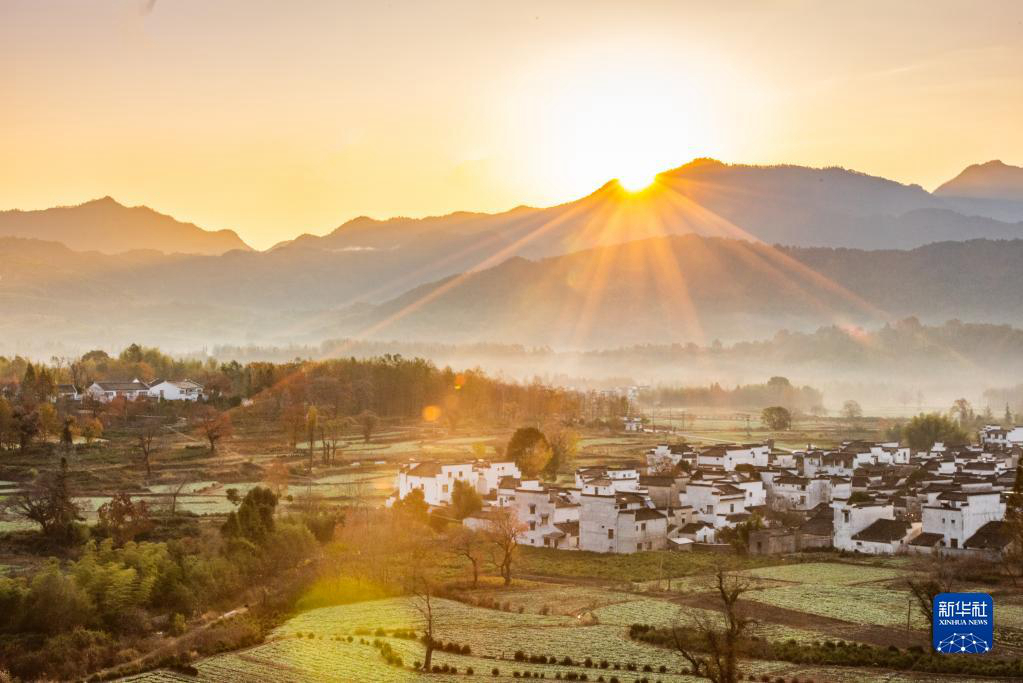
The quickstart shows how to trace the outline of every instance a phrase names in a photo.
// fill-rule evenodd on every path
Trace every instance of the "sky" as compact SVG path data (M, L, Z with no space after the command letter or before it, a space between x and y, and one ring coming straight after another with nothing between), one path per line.
M771 0L719 3L591 0L529 2L262 0L5 0L0 9L0 208L38 209L110 195L128 205L144 204L209 229L231 228L258 249L306 232L324 234L350 218L436 215L458 210L500 211L522 204L549 205L579 198L615 176L638 186L656 173L705 155L733 163L837 165L932 189L970 164L996 159L1023 166L1023 2L815 2Z

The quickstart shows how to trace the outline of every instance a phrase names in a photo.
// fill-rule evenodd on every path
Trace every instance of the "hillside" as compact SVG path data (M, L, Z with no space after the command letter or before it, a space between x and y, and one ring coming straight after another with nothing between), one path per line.
M74 250L93 250L109 254L142 249L154 250L168 253L221 254L233 249L248 250L248 246L231 230L207 231L193 224L181 222L144 206L125 207L109 196L74 206L59 207L33 211L8 210L0 212L0 236L20 237L59 242Z
M0 302L6 314L0 322L1 353L45 347L51 351L138 341L186 351L210 344L263 344L318 343L324 339L346 337L456 342L487 341L572 348L606 348L617 345L764 338L783 328L804 330L832 324L873 324L913 314L931 322L953 318L982 322L1014 322L1023 317L1023 240L948 242L907 250L874 251L820 248L778 248L754 242L690 235L642 240L542 259L512 258L474 272L440 278L422 286L399 286L407 280L382 281L373 274L397 268L399 253L330 252L316 249L286 249L263 253L234 251L218 256L170 255L143 250L116 256L72 251L58 244L12 238L0 239Z
M816 248L777 248L745 241L684 236L646 240L536 261L514 259L487 270L423 286L381 306L343 319L339 328L350 335L364 330L379 338L489 341L590 348L673 341L707 341L715 337L750 339L784 328L803 329L820 324L870 324L914 314L933 320L957 319L1010 322L1023 314L1023 276L1017 265L1023 257L1023 242L972 241L939 243L911 250L874 251Z
M975 164L968 167L957 176L936 189L934 194L939 196L976 198L1017 201L1023 202L1023 167L1012 166L996 160L981 164Z

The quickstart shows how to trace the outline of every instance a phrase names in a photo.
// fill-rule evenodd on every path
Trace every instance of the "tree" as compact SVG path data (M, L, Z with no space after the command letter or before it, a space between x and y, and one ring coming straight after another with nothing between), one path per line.
M472 587L476 588L478 584L479 571L480 565L483 560L487 544L487 538L477 530L468 528L463 525L459 525L450 532L448 538L448 545L452 553L469 561L472 569Z
M62 447L69 450L73 448L75 433L77 429L77 423L74 417L68 416L63 419L63 424L60 441ZM0 442L2 442L2 438L0 438Z
M505 457L514 461L525 477L536 477L544 470L552 456L551 450L546 438L540 430L533 427L521 427L514 432L505 450Z
M843 404L841 412L842 417L851 422L853 422L863 416L863 412L859 403L854 400L846 400Z
M231 512L221 529L223 535L230 538L242 538L257 544L263 544L274 530L274 516L278 500L277 496L269 489L264 487L253 487L246 495L236 511Z
M1003 551L1002 558L1002 565L1015 582L1023 572L1023 467L1017 466L1012 490L1007 498L1004 519L1006 533L1009 543Z
M950 415L956 419L961 428L973 422L975 416L974 411L970 403L964 398L955 400L950 411Z
M310 406L306 415L305 422L309 453L308 462L309 471L312 472L313 468L314 448L319 419L318 412L315 406Z
M543 472L546 478L554 480L560 472L572 472L574 462L579 450L579 437L576 432L561 425L556 425L546 430L545 436L550 448L551 456L544 468Z
M13 409L10 403L0 395L0 451L4 448L6 444L16 440L13 435L15 431L14 426L14 422Z
M146 419L138 429L136 435L140 456L140 460L145 469L147 478L152 477L151 460L151 455L154 449L154 441L160 429L159 423L156 420Z
M746 554L749 550L750 537L753 532L763 529L764 525L762 520L759 515L753 514L749 520L737 524L733 527L725 527L719 531L719 537L721 541L731 544L739 554Z
M934 599L939 593L953 592L953 586L957 578L957 567L955 562L946 554L936 550L931 562L928 563L929 572L921 579L907 579L907 585L927 623L930 629L930 640L933 641L933 605Z
M779 406L768 407L763 409L761 415L761 421L770 429L776 431L786 430L790 429L792 420L790 411L784 407Z
M145 501L133 502L127 493L118 493L113 498L98 509L99 525L114 541L116 545L120 546L135 539L139 535L151 529L152 523L150 519L148 506Z
M431 670L432 656L437 644L434 636L435 632L436 615L434 609L436 586L425 557L431 552L428 546L422 545L420 549L427 555L419 554L419 561L410 563L411 569L409 574L407 590L412 596L412 604L422 617L424 634L422 639L425 647L425 651L422 669L425 673Z
M197 430L209 443L211 455L215 454L217 443L224 438L229 437L233 432L233 426L229 413L219 411L211 406L203 406L197 412L194 418L194 423Z
M967 442L967 435L957 423L944 415L935 414L920 414L910 420L903 429L903 434L908 446L915 451L929 451L938 441L947 445L961 445Z
M369 443L373 433L379 421L379 419L376 414L369 410L365 410L357 415L355 419L360 428L365 443Z
M17 441L19 445L19 450L23 452L29 447L41 430L41 423L38 412L34 409L29 409L23 406L17 406L13 411L13 426Z
M397 516L405 519L412 523L427 524L429 507L425 500L424 495L421 489L412 489L405 497L395 501L391 508L393 513Z
M97 418L93 417L85 420L82 426L82 434L85 439L87 444L92 444L95 439L102 437L103 431L103 423Z
M324 464L329 465L334 463L339 448L342 448L344 438L353 423L351 418L344 417L342 418L333 418L321 422L321 438L323 446L323 458Z
M5 507L14 514L39 525L44 535L66 542L72 539L74 523L83 519L80 507L74 499L70 484L70 477L66 458L61 457L60 467L56 472L41 476L37 481L25 487L17 494L7 501Z
M693 611L681 609L672 627L672 634L675 648L690 664L693 674L706 678L715 683L734 683L739 680L738 662L749 630L755 622L741 613L738 603L741 596L750 589L749 583L740 577L726 573L722 566L715 573L715 590L720 601L725 624L723 629L718 627L715 622ZM691 617L696 623L696 645L707 654L700 654L694 645L693 631L685 617Z
M49 437L55 437L59 436L61 425L61 420L53 404L46 402L38 406L37 411L39 418L39 426L44 438Z
M280 498L287 492L290 479L290 471L285 461L279 459L274 461L267 467L264 478L272 491Z
M487 523L484 533L491 547L493 563L503 578L505 586L511 585L512 577L512 567L519 539L528 527L524 523L520 522L512 508L497 508Z
M470 483L464 480L455 480L452 491L451 500L451 513L454 518L460 521L482 509L483 505L481 496Z

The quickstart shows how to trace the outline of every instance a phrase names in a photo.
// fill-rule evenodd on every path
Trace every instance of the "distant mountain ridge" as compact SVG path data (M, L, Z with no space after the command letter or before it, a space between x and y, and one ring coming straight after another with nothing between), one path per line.
M975 164L968 167L957 176L936 189L934 194L940 196L1003 200L1023 202L1023 168L1009 165L999 160L995 160L980 164Z
M72 249L80 251L96 251L109 254L141 249L153 250L170 253L220 254L234 249L247 250L251 249L231 230L207 231L191 223L184 223L144 206L127 207L108 196L73 206L65 206L33 211L10 210L0 212L0 236L20 237L59 242Z
M547 208L520 207L497 214L459 212L443 216L381 220L362 217L346 222L325 236L304 235L274 248L300 247L339 250L412 248L428 250L441 243L449 254L544 257L653 237L687 234L744 238L800 246L849 247L868 249L911 248L938 241L984 238L1009 239L1023 237L1023 204L972 197L946 197L932 194L921 188L845 169L726 164L712 159L699 159L659 175L654 186L639 194L627 192L614 180L579 200ZM464 259L457 271L481 263Z
M297 249L204 256L137 251L114 256L71 251L60 244L0 237L0 330L0 354L38 345L66 345L78 350L133 341L188 351L210 344L288 345L341 337L385 340L512 343L570 349L608 348L621 345L723 341L762 338L782 329L807 330L823 325L873 325L913 314L930 323L956 318L972 322L1010 323L1023 318L1023 240L944 242L908 250L870 250L770 246L754 241L686 235L652 238L536 259L513 256L486 268L444 276L419 285L377 281L375 274L408 265L398 250L375 253Z

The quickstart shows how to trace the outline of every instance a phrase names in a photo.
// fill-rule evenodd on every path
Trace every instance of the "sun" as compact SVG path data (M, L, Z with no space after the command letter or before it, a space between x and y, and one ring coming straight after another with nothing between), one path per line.
M620 174L618 180L623 189L631 193L637 193L647 189L655 182L656 176L654 173L639 171L634 171L628 173Z

